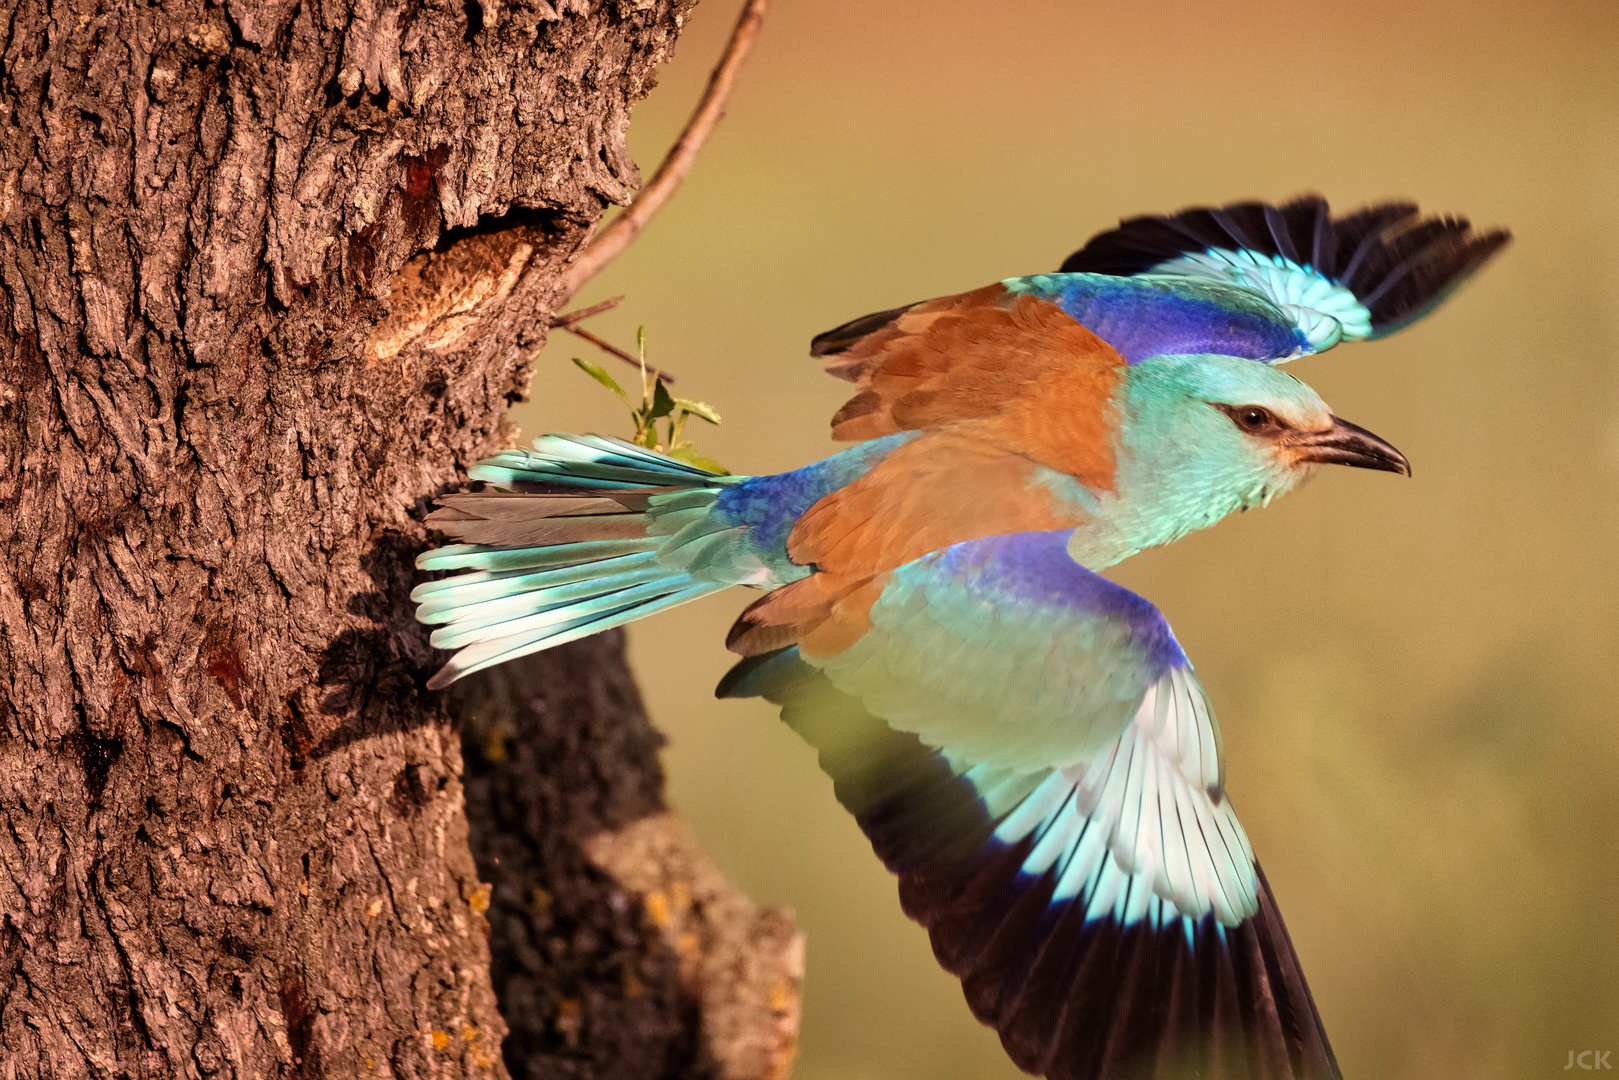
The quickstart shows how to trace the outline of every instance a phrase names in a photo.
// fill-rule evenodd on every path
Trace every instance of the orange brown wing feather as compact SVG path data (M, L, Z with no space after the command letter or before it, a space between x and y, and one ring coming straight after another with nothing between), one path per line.
M1103 490L1112 488L1114 422L1112 400L1126 362L1113 348L1049 301L1013 293L1000 284L913 306L845 348L827 370L861 388L833 419L833 437L845 441L866 440L906 430L926 430L970 424L973 436L1048 465Z

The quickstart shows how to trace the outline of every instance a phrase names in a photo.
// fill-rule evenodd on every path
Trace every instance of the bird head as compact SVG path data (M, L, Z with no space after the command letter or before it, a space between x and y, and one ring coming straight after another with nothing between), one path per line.
M1168 542L1189 531L1212 524L1232 511L1263 505L1313 475L1322 464L1337 464L1409 474L1410 466L1400 451L1366 430L1335 416L1312 388L1281 370L1252 360L1215 355L1152 357L1128 368L1120 410L1118 494L1122 502L1132 504L1139 547Z

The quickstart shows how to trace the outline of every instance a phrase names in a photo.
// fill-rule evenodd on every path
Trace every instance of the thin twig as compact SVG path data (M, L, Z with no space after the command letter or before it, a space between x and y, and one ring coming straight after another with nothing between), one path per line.
M592 239L575 260L563 280L559 303L575 294L632 243L655 213L667 202L689 172L701 148L723 116L731 92L760 31L769 0L747 0L721 58L713 72L703 96L681 134L653 176L628 208Z
M620 349L594 334L575 324L566 324L559 327L582 338L608 353L639 369L643 365L639 358ZM645 370L657 379L672 385L675 379L671 374L648 365Z
M602 314L615 308L626 298L623 294L608 299L586 308L576 310L553 316L549 324L551 328L565 328L583 320Z
M585 308L553 316L548 325L553 329L564 329L594 344L606 352L639 369L643 366L640 359L614 346L598 336L579 327L578 323L616 308L626 298L621 294ZM670 384L674 383L674 376L655 368L646 368L658 379Z

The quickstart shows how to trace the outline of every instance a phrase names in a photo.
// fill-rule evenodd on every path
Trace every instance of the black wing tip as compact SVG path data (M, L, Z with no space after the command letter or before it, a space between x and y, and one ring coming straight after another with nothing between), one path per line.
M1060 272L1133 276L1180 256L1216 248L1251 251L1264 256L1280 256L1311 267L1352 290L1370 312L1374 336L1382 336L1404 327L1431 310L1509 242L1511 234L1503 228L1474 233L1466 217L1447 215L1423 218L1417 203L1405 200L1383 200L1334 219L1326 198L1307 192L1281 205L1249 201L1214 207L1192 207L1175 213L1131 218L1096 236L1062 262Z
M887 325L915 305L909 304L861 316L815 336L811 342L810 355L817 358L841 353L863 338Z
M743 658L727 671L715 688L716 699L761 697L780 705L784 697L814 678L815 671L798 659L796 644Z
M1465 219L1443 219L1446 230L1402 259L1389 259L1378 276L1367 274L1354 290L1370 310L1374 338L1387 336L1406 327L1428 314L1473 276L1512 240L1510 231L1500 228L1474 234ZM1391 245L1385 250L1398 255L1398 249Z
M757 656L746 658L727 671L715 688L714 695L715 699L743 698L757 696L744 688L744 684L763 658Z
M1334 221L1326 197L1307 191L1280 205L1256 201L1185 208L1174 213L1122 219L1116 228L1097 234L1061 263L1060 272L1083 272L1128 276L1143 272L1167 260L1214 247L1249 250L1269 255L1282 255L1298 262L1318 265L1333 252L1319 250L1320 235L1369 213L1404 216L1418 212L1414 202L1384 202Z
M1157 929L1144 922L1124 926L1112 918L1087 920L1072 902L1050 903L1051 881L1027 877L1008 878L1002 865L989 864L929 921L930 936L941 964L961 977L974 1015L998 1031L1007 1052L1021 1069L1058 1080L1201 1076L1342 1080L1338 1064L1267 882L1259 869L1260 911L1235 928L1221 930L1210 915L1195 923L1190 937L1179 919Z

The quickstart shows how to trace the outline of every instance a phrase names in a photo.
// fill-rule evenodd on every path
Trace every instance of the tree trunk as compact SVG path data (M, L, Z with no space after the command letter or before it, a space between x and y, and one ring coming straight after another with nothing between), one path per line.
M664 806L658 758L662 737L648 723L634 684L625 674L621 632L613 631L476 674L451 688L452 706L462 722L467 806L478 865L493 886L489 912L494 979L510 1029L504 1056L514 1076L639 1080L778 1080L788 1073L795 1053L804 941L784 911L760 911L723 880Z
M507 439L505 405L523 394L566 260L609 203L625 201L638 179L622 143L631 102L644 94L694 0L226 1L5 0L0 9L0 819L0 1049L6 1077L501 1076L504 1027L489 974L489 893L469 852L458 740L440 696L422 689L435 660L407 605L426 502ZM615 829L662 804L655 754L643 749L613 791L598 825ZM634 694L616 649L601 644L572 653L607 694ZM687 1047L639 1074L579 1052L567 1075L680 1075L703 1055ZM566 1051L587 1029L552 997L541 1027ZM658 984L656 1026L695 1000ZM644 988L660 979L655 960L631 973ZM621 962L602 978L635 990ZM689 1015L666 1041L693 1040Z

